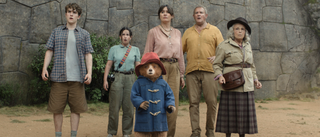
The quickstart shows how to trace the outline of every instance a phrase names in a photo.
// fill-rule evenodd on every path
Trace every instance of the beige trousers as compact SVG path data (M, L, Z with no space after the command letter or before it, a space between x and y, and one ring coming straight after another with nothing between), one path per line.
M134 136L137 137L167 137L167 132L165 131L163 132L134 132Z
M214 133L214 125L216 116L217 102L218 88L217 81L214 80L214 73L210 72L202 71L194 71L187 74L186 79L187 90L189 99L189 108L190 120L193 134L200 134L201 130L199 124L199 105L201 96L201 92L202 90L207 106L206 127L206 134L207 136L215 134Z
M168 129L168 137L174 137L176 129L176 123L178 111L179 101L179 97L180 79L180 72L178 62L173 63L167 62L162 61L167 73L166 75L163 75L163 79L168 83L173 92L175 99L175 103L176 111L172 113L167 113Z

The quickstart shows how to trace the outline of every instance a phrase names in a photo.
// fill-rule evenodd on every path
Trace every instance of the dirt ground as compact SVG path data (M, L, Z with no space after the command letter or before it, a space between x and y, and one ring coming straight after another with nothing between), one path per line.
M249 135L245 135L248 137L320 137L320 100L296 101L280 100L282 101L258 101L256 104L258 127L259 134ZM0 137L54 137L54 127L52 121L46 122L35 121L37 120L48 119L52 119L52 114L44 114L39 116L17 117L8 116L4 115L0 115ZM101 116L92 115L92 114L85 113L81 115L81 120L78 132L78 137L107 137L107 132L108 115L107 113ZM176 137L189 137L191 133L188 105L181 105L179 108L179 112L177 122L177 126ZM201 136L205 137L205 128L206 106L205 102L200 104L200 123L202 131ZM63 131L62 133L63 137L70 137L70 124L68 115L64 115ZM25 121L25 123L12 123L13 120ZM224 137L225 135L221 133L216 133L216 137ZM121 121L119 121L119 129L117 130L121 131ZM117 137L122 137L121 132L118 132ZM232 137L239 137L235 134L232 134Z

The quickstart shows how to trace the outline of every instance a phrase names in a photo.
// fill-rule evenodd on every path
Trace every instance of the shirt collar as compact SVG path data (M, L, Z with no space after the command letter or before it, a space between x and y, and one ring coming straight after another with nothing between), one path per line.
M64 24L62 31L63 30L68 30L67 25L68 24ZM80 27L77 25L75 29L77 32L80 30Z
M203 29L209 29L210 27L210 23L207 22L207 24L205 28ZM195 23L193 27L194 29L195 30L196 30L196 26L195 28L196 24Z
M123 48L127 48L131 45L126 46L126 47L121 44L120 43L120 47Z

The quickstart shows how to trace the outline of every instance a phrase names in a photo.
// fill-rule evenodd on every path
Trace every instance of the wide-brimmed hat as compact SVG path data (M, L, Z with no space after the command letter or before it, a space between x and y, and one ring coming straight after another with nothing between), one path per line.
M249 34L251 34L251 29L249 25L248 24L247 20L246 19L242 17L239 17L234 20L230 20L227 24L227 27L228 29L232 26L237 23L239 23L245 26L245 27Z
M162 75L166 75L166 71L164 67L157 54L153 52L147 52L149 53L145 53L142 58L141 61L141 63L135 67L135 72L138 77L140 74L139 70L141 66L145 65L143 64L151 63L155 63L159 65L162 70Z

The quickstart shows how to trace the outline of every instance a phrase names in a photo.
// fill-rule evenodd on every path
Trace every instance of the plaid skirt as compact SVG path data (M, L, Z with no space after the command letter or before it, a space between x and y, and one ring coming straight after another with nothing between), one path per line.
M258 133L255 105L254 98L254 91L246 92L231 92L221 91L220 103L219 104L218 114L216 126L216 132L229 133L249 134L253 134Z

